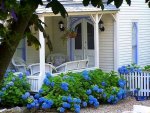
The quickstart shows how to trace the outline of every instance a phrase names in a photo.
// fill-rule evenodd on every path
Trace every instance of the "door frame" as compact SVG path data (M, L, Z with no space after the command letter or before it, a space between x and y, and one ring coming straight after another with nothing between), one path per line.
M90 22L89 18L91 17L87 17L81 18L79 16L79 20L72 25L71 24L71 28L75 29L76 26L81 23L82 29L82 42L83 56L85 59L86 55L85 57L86 54L85 53L87 49L87 30L88 29L84 29L87 28L87 23L86 25L87 22L94 26L94 24L92 20ZM74 52L75 48L74 50L75 45L73 44L75 44L74 41L76 39L69 39L68 44L69 42L68 47L70 49L69 53L70 51L69 58L70 56L70 60L74 60ZM85 42L86 39L86 44L84 44ZM95 51L95 47L94 50L92 51ZM86 49L84 49L85 47Z

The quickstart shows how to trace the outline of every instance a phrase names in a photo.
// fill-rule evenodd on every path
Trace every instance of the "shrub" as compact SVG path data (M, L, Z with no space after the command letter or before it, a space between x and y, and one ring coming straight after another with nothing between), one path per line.
M20 74L17 76L16 77L13 73L14 71L10 72L6 72L4 79L1 85L0 86L0 106L10 107L15 106L21 106L26 104L25 101L23 101L21 97L22 97L22 95L30 89L30 85L27 83L26 79L26 75Z
M131 71L131 73L138 72L142 72L142 71L141 67L135 64L130 64L132 65L122 66L119 68L118 67L118 72L121 74L129 74Z
M143 71L150 71L150 65L146 65L145 67L144 65Z
M86 70L80 73L73 73L61 74L58 76L53 77L48 73L46 74L46 78L44 79L44 83L41 89L38 94L37 94L33 97L29 96L29 97L25 99L28 103L27 106L28 109L35 108L40 108L45 109L56 108L60 112L64 112L68 110L74 111L78 113L79 112L81 107L94 106L96 109L100 104L104 103L108 103L115 104L120 100L126 97L126 91L122 88L124 88L126 82L115 73L114 72L108 73L106 73L99 69L92 71L86 71Z

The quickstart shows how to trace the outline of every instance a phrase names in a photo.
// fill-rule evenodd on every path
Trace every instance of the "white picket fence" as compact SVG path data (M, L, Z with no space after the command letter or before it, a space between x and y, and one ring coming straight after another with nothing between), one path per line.
M143 72L139 73L137 72L133 72L135 73L131 73L122 75L121 76L127 80L126 87L128 89L133 92L133 95L137 96L137 94L134 94L134 90L137 89L139 89L138 94L138 96L150 96L150 73L148 72Z

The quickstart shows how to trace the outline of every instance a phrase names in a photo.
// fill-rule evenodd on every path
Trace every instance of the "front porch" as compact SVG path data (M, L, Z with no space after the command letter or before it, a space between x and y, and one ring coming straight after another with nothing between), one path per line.
M116 70L117 68L117 21L116 14L118 10L112 6L106 6L106 9L103 11L97 8L90 7L86 8L82 6L80 6L81 10L77 9L73 9L75 10L73 11L69 8L74 6L65 5L69 15L66 19L63 18L59 15L53 15L52 11L50 9L46 9L42 7L37 10L37 14L38 13L41 20L46 23L47 27L45 27L46 31L48 34L50 38L52 44L53 50L54 51L50 52L47 44L48 40L43 37L43 33L42 32L36 33L34 34L38 37L41 44L41 47L39 51L34 50L34 48L28 47L26 47L26 56L25 60L28 65L30 64L39 63L39 70L38 81L39 81L38 85L41 85L46 71L45 67L45 63L53 62L51 61L47 61L48 56L51 54L61 54L65 55L68 59L64 62L69 61L83 60L87 59L88 61L88 67L91 68L100 68L106 71ZM61 20L64 24L64 28L67 29L74 29L77 33L77 37L75 38L67 38L69 39L64 41L60 38L64 35L64 31L61 31L58 24ZM99 28L99 20L103 21L104 25L105 31L101 31ZM33 77L28 77L35 79L36 77L31 76Z

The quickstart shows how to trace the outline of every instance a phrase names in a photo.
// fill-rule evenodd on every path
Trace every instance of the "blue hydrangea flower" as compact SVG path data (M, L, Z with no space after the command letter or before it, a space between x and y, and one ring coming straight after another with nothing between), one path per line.
M106 86L106 82L103 81L101 84L102 86Z
M94 107L96 107L96 109L99 105L99 102L97 101L98 102L94 102Z
M28 98L26 95L22 95L22 99L25 100Z
M103 91L103 89L99 88L97 91L97 93L102 93Z
M99 88L96 84L95 86L94 84L93 91L97 91Z
M48 104L50 106L52 106L54 102L51 100L47 100L45 101L47 105Z
M38 93L34 95L35 99L38 99L40 96Z
M31 93L27 92L24 94L28 97L31 95L29 94Z
M71 97L69 96L68 95L67 101L70 103L73 101Z
M17 71L13 69L13 70L10 71L14 73Z
M50 86L50 82L48 78L46 77L44 80L44 84L48 86Z
M4 87L3 86L2 91L5 91L7 89Z
M60 106L60 110L59 108L60 113L64 113L65 112L65 108L61 107Z
M87 102L82 102L82 106L85 107L87 107Z
M54 87L55 83L53 82L50 83L51 87Z
M46 77L48 78L52 77L51 73L46 73Z
M39 103L41 103L45 101L45 99L46 98L42 97L40 98L39 99Z
M113 101L115 97L113 96L115 95L110 95L109 99L106 101L109 102L109 103Z
M94 96L90 95L89 96L89 100L93 100L94 98Z
M124 87L126 83L126 81L122 79L121 78L118 82L118 83L121 88L125 88Z
M76 108L75 111L76 113L80 113L80 108Z
M89 100L89 103L92 105L94 102L91 100Z
M32 108L31 104L27 104L27 109L31 109Z
M79 99L77 99L77 103L81 103L81 100Z
M63 101L67 101L67 97L65 96L63 96L62 99Z
M69 103L65 102L63 102L62 105L63 108L70 108L71 106Z
M9 87L8 83L5 87L6 87L7 90Z
M95 104L98 100L95 98L92 99Z
M40 89L39 92L40 94L43 93L43 89Z
M8 83L10 85L8 86L13 86L14 85L14 81L13 83L12 81Z
M137 69L137 72L140 73L143 71L141 69Z
M120 100L116 97L115 97L114 101L111 103L115 104Z
M91 89L90 89L86 91L86 94L90 95L92 93Z
M77 103L78 99L77 101L77 98L74 98L73 101L75 103Z
M39 106L39 103L36 103L35 106L35 108L39 108L40 104Z
M33 108L35 107L35 103L33 101L31 104L32 109Z
M89 71L85 70L83 72L82 70L82 75L85 76L89 75Z
M23 78L23 74L21 72L19 75L20 80L21 79Z
M61 89L65 90L63 91L68 91L68 83L64 82L62 82L60 88L61 86Z
M51 108L51 106L44 102L42 105L42 109L46 109Z
M13 83L15 80L14 76L12 79Z
M91 78L89 76L89 72L86 70L85 69L82 73L83 78L86 80L91 80Z
M75 108L80 108L80 105L78 104L74 104L74 108L77 109Z
M104 92L103 97L104 98L108 97L107 96Z

